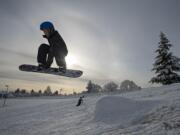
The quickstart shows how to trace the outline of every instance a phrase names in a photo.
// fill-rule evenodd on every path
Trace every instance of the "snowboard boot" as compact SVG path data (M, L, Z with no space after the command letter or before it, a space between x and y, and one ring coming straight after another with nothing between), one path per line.
M59 69L59 72L65 73L66 71L66 66L62 66L60 67L59 67L58 71Z
M40 63L38 66L38 71L40 71L48 69L49 67L45 65Z
M39 64L38 67L38 71L40 71L44 69L44 65L43 64Z
M59 67L59 72L66 73L66 68L64 67Z

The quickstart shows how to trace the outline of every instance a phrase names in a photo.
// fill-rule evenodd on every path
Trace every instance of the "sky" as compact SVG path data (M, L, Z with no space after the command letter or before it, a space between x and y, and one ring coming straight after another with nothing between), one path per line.
M165 33L170 42L173 46L171 50L175 56L180 57L180 41L179 37L180 33L180 0L93 0L30 0L0 0L0 72L0 89L4 89L6 84L10 85L10 89L20 88L37 90L44 89L49 85L52 89L57 90L63 88L65 93L70 93L73 91L79 92L86 89L86 86L89 80L100 85L103 85L108 82L113 81L119 84L124 80L132 80L141 87L152 87L148 82L154 74L151 70L153 65L154 59L156 55L154 51L158 48L159 36L161 31ZM42 36L43 32L39 30L39 25L44 21L52 21L56 30L60 33L67 45L69 52L68 56L66 58L68 68L83 70L84 73L82 77L74 79L65 77L33 73L30 73L19 71L18 66L22 64L37 64L36 58L39 45L43 43L48 43ZM52 63L55 68L57 63Z

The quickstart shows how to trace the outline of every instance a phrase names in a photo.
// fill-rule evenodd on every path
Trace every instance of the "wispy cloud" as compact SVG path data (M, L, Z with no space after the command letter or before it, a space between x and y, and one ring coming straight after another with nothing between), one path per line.
M30 60L35 59L37 58L31 54L26 53L21 51L22 52L18 51L20 52L12 50L6 48L2 48L1 46L0 50L0 54L4 53L10 55L16 55L23 58L28 59L32 59Z

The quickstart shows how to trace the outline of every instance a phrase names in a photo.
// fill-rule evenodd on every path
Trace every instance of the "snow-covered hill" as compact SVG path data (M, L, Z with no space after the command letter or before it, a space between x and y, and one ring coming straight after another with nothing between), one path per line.
M0 107L0 135L122 135L180 135L180 84L174 84L172 85L159 87L157 88L150 88L139 91L115 95L86 96L83 103L79 108L75 106L79 98L57 99L8 99L6 107Z

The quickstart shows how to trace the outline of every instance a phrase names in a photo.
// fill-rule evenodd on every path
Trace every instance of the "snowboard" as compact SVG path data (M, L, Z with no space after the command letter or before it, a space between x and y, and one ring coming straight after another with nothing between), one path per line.
M80 77L83 73L81 70L67 69L65 73L61 71L58 71L58 68L53 68L53 67L46 69L40 70L39 71L38 66L26 64L21 65L19 66L19 70L29 72L43 73L48 74L63 76L72 78L76 78Z

